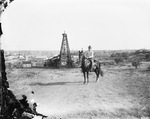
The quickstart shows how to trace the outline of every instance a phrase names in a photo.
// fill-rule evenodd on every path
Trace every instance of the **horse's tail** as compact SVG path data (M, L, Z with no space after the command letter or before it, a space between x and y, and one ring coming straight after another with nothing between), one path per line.
M102 77L103 77L104 74L102 70L101 69L101 63L99 61L99 70Z
M101 70L101 63L99 61L99 67Z

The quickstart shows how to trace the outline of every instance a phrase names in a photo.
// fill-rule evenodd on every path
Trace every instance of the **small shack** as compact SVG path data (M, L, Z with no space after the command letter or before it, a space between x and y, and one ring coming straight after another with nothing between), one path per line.
M22 67L25 68L31 68L32 66L32 65L31 61L23 61L22 63Z

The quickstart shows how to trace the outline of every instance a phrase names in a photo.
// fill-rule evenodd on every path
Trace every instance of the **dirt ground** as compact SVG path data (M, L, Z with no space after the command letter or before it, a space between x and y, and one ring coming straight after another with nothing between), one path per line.
M103 65L102 69L104 72L104 77L100 77L99 84L95 80L95 76L94 72L90 72L90 83L87 85L83 85L83 74L79 68L71 69L18 69L8 70L8 75L7 73L8 80L10 84L10 89L14 92L18 99L20 99L22 94L26 94L29 101L33 99L38 103L38 112L42 113L49 116L48 119L109 119L138 119L142 117L148 117L150 94L150 71L143 68L137 69L130 67L125 66L119 67L120 66L110 67L104 67ZM34 94L30 93L34 90ZM41 117L36 117L39 119Z

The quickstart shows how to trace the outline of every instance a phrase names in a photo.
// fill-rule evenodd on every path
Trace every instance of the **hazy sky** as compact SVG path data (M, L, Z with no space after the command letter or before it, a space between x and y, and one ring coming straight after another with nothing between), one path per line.
M97 50L116 49L138 49L145 48L150 49L150 0L16 0L10 4L10 5L5 11L2 16L2 24L4 33L2 39L2 48L6 50L60 50L62 39L62 34L65 30L68 36L69 45L71 50L86 49L88 45L92 45L93 49Z

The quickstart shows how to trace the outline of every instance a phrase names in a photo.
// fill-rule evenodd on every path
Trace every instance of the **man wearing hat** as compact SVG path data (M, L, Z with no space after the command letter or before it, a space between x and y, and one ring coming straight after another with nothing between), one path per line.
M92 48L90 44L88 47L88 50L84 53L86 54L84 54L86 58L88 58L91 62L92 63L91 67L91 71L94 70L94 58L93 60L94 56L94 51L93 53Z

